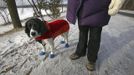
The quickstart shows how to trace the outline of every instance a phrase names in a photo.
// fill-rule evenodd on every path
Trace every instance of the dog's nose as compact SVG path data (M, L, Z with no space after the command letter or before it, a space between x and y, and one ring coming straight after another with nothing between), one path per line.
M31 35L34 36L37 34L35 32L31 32Z

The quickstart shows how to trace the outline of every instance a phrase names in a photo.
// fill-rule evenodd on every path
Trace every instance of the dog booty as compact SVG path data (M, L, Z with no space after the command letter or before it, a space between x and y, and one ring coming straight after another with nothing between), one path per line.
M66 48L70 47L68 43L66 45L65 43L65 48Z
M63 44L66 42L64 41L59 42L62 44Z
M55 54L49 54L49 58L54 58L55 56Z
M42 51L38 54L41 56L45 55L47 53L43 51Z

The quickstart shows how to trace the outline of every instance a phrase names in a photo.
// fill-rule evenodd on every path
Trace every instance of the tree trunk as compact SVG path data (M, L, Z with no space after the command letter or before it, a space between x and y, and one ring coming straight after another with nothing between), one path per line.
M17 8L15 0L6 0L8 8L12 21L13 25L15 29L20 28L22 28L22 26L18 15Z

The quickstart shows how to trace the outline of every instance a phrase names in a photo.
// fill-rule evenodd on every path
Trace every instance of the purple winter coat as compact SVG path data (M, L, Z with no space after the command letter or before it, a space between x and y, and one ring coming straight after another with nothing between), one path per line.
M68 0L67 15L67 20L72 23L75 24L77 17L78 19L78 24L84 26L88 26L95 27L107 25L110 19L110 16L108 14L108 7L110 3L111 0Z

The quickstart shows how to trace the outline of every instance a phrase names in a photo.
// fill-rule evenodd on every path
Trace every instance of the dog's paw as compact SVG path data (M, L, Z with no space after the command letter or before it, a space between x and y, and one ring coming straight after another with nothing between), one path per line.
M64 41L60 41L61 44L64 44L66 42Z
M65 43L65 48L66 48L70 47L68 43L66 45Z
M54 58L55 56L55 54L49 54L49 58Z
M41 56L45 55L47 53L43 51L42 51L38 54Z

